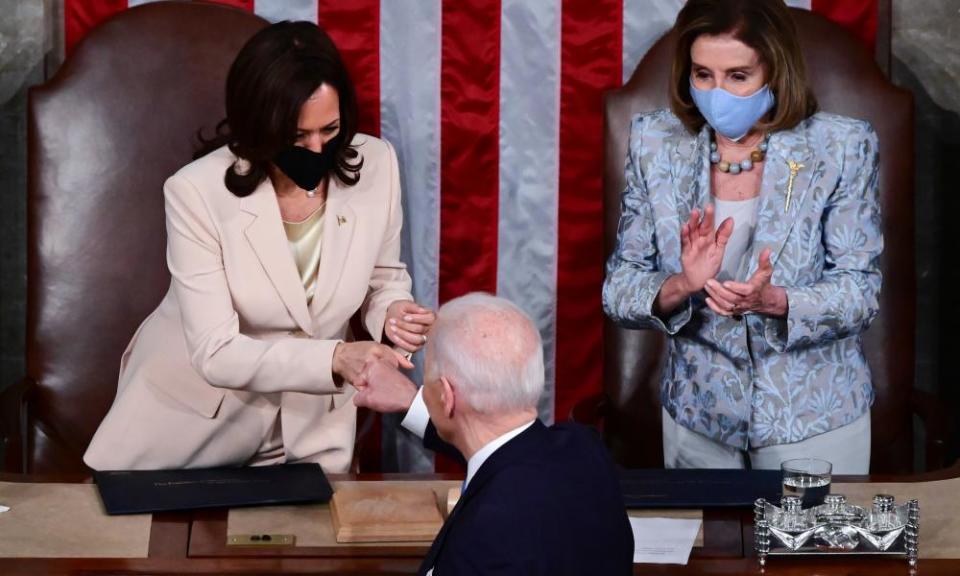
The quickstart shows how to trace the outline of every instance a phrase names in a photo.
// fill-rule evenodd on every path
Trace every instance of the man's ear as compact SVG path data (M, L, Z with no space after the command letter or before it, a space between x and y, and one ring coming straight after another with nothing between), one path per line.
M441 388L440 393L440 399L444 414L448 419L452 418L455 408L456 401L454 389L449 380L445 377L441 377L439 380Z

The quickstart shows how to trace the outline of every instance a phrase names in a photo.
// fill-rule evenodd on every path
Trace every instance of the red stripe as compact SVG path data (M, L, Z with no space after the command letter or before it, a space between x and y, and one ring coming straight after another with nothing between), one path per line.
M379 0L318 0L318 23L330 35L340 52L356 89L359 108L359 131L379 137L380 131L380 110L379 23Z
M64 5L65 48L67 57L72 53L77 43L95 26L127 8L127 0L65 0Z
M444 0L442 6L441 81L441 210L439 272L439 298L441 303L472 291L496 292L499 175L500 7L500 0Z
M871 53L875 52L878 21L878 0L812 0L812 10L843 26L863 41L866 46Z
M380 136L380 113L379 0L318 0L318 24L330 35L341 55L356 90L359 110L359 131L374 136ZM380 415L366 414L372 420L372 428L360 439L361 445L358 449L360 471L376 471L382 469L382 424ZM366 333L355 316L356 326L353 334Z
M442 11L440 131L441 137L439 292L440 303L473 291L496 292L499 185L499 145L500 33L501 8L499 0L443 0ZM437 457L437 471L450 471L458 468L445 458Z
M564 0L562 4L559 171L559 220L557 288L556 383L555 415L558 422L566 419L577 401L601 389L603 344L602 337L603 317L600 288L603 280L603 192L602 188L603 140L602 98L605 91L621 85L623 0Z

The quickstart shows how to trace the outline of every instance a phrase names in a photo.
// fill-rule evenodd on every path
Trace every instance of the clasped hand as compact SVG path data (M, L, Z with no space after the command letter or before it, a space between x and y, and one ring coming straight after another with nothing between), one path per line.
M397 368L412 369L413 365L405 355L384 344L368 341L338 343L334 351L332 371L335 375L351 384L359 390L367 385L367 367L375 363L381 363Z
M686 292L690 294L705 290L708 296L705 303L716 313L725 316L756 313L780 317L787 313L786 295L784 289L771 284L773 269L770 259L771 253L769 248L762 251L759 257L759 266L753 275L745 282L726 281L721 282L716 279L721 267L726 247L734 228L733 218L727 218L714 230L715 209L712 204L706 207L702 217L698 208L692 211L689 220L681 227L681 252L682 278Z
M393 366L388 363L377 361L368 363L364 370L363 375L364 386L359 389L353 397L354 404L359 407L363 407L382 413L403 412L409 409L417 393L417 386Z
M350 383L360 391L369 384L370 367L382 365L394 369L412 369L413 365L403 352L412 353L420 349L427 341L427 334L436 317L434 313L410 300L398 300L390 304L387 309L384 326L384 337L401 350L396 350L384 344L364 341L338 344L334 351L333 360L333 372L341 379Z

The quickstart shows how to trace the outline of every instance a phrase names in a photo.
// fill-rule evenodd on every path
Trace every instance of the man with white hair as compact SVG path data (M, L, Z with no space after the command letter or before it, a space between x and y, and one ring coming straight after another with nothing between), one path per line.
M574 423L546 426L537 419L537 403L544 386L543 352L539 334L531 320L510 301L476 292L451 301L440 308L426 347L424 386L420 389L388 363L368 364L363 385L354 398L355 404L383 412L407 410L402 426L422 437L427 448L454 454L466 461L467 470L462 495L434 542L421 567L420 574L443 576L450 574L632 574L633 540L613 464L595 433Z

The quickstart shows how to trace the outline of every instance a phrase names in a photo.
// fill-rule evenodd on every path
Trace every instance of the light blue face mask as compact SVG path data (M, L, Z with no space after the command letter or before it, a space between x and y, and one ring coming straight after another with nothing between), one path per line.
M690 87L691 95L697 107L707 122L715 131L737 142L746 135L749 131L774 105L775 99L768 85L764 86L751 95L747 96L737 96L719 87L711 90L701 90L694 87L691 80Z

